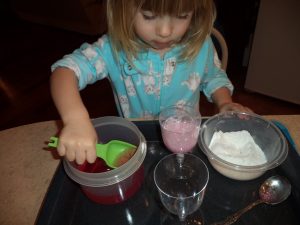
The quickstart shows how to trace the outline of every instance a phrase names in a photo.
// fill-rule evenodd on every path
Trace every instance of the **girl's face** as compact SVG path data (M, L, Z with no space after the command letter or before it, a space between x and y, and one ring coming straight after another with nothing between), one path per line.
M154 14L150 11L139 10L135 17L134 22L134 30L138 37L152 49L158 52L162 55L168 51L171 47L180 42L182 38L187 31L189 27L193 13L191 12L186 13L176 16L162 15L164 16L158 16Z

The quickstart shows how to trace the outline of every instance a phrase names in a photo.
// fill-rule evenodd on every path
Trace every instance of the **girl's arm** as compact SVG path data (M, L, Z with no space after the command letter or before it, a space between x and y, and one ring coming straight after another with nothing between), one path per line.
M58 148L57 148L59 155L64 156L69 160L72 161L76 160L77 164L81 164L86 160L91 163L95 161L96 157L96 151L95 147L97 142L97 134L90 120L90 118L86 108L83 103L78 88L78 82L74 72L68 68L58 67L53 72L50 79L51 91L52 97L62 119L64 126L61 132L59 142Z
M225 87L220 87L222 88L217 89L212 95L213 102L215 103L219 110L219 112L230 111L235 111L252 112L252 110L238 103L233 102L231 96L229 89Z

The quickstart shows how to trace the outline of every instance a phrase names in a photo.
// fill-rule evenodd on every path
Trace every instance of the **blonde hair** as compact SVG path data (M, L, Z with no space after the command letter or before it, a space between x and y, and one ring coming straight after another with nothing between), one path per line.
M180 57L183 60L189 60L194 59L206 38L211 32L215 18L215 8L213 0L108 0L107 3L108 31L114 51L117 56L119 51L123 51L129 61L137 57L138 52L145 48L138 38L134 31L133 25L135 16L140 9L150 11L157 15L168 15L175 16L192 11L193 15L189 29L182 39L181 44L185 46Z

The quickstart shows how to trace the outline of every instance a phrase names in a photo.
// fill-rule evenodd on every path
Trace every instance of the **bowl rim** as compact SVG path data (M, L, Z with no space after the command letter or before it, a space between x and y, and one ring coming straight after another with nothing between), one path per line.
M222 112L215 115L209 118L201 125L200 134L198 140L198 144L203 153L207 156L209 160L213 160L215 162L231 168L237 171L244 171L249 172L264 171L272 169L278 166L283 162L284 162L287 157L288 153L288 147L286 139L280 130L272 121L268 120L257 114L248 112L230 111ZM220 117L226 116L227 115L231 116L234 115L239 115L255 117L257 119L264 121L278 133L283 146L283 150L278 154L277 158L267 162L266 163L253 166L240 165L229 162L221 158L217 155L212 152L204 142L203 137L204 129L210 121Z
M159 114L157 119L160 126L161 127L168 131L173 131L171 132L180 134L183 132L171 130L172 129L166 129L164 123L166 121L173 117L172 116L167 118L166 116L165 118L165 114L168 114L169 111L175 109L178 111L183 112L190 116L190 117L195 125L196 125L197 129L200 129L202 120L202 116L199 110L195 109L196 108L192 106L187 104L183 104L185 105L171 105L164 108ZM194 130L192 126L187 132L190 132Z

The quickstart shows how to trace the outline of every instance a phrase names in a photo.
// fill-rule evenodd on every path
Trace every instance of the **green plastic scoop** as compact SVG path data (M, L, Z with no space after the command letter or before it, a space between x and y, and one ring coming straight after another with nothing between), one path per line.
M105 144L96 144L96 155L104 160L108 166L112 168L116 168L122 165L130 159L134 154L136 150L136 146L129 143L118 140L112 140ZM60 140L56 137L51 137L49 142L48 145L50 147L57 147L58 145L58 140Z

